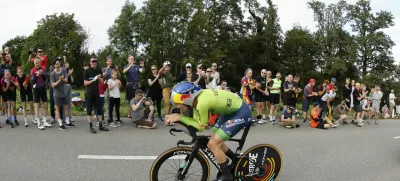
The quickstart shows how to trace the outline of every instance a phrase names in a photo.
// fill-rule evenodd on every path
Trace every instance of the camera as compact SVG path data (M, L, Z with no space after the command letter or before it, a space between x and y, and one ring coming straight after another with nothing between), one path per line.
M112 65L111 64L110 69L115 69L115 67L116 66Z
M30 49L28 53L29 53L30 56L33 52L33 49Z

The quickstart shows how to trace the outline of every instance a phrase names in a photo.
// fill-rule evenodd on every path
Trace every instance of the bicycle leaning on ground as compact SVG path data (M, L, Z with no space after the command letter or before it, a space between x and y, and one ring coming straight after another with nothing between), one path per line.
M173 132L182 132L192 137L192 142L186 142L183 140L179 140L177 144L178 147L172 148L161 154L154 162L150 171L150 181L172 180L179 181L185 180L208 181L210 176L210 164L206 158L208 158L219 171L217 177L221 172L214 156L207 146L210 136L198 135L196 133L196 129L190 126L187 126L180 122L177 122L186 128L188 130L182 130L174 128L170 129L170 134L174 135ZM239 144L235 153L235 156L230 165L231 172L234 176L234 180L241 181L250 181L254 180L261 181L274 181L279 175L282 164L282 158L278 149L272 145L268 144L259 144L252 147L243 153L241 152L251 125L250 123L244 130L241 139L230 139L227 141L233 141ZM179 145L192 145L192 147L182 147ZM163 172L169 169L176 169L172 171ZM193 179L192 176L198 176ZM201 168L196 168L197 165ZM176 160L179 160L178 164Z

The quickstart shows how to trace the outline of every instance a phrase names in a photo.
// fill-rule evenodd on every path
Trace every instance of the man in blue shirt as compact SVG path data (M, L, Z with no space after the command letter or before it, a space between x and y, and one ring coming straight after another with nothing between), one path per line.
M135 96L135 92L139 87L139 72L143 74L145 70L144 65L144 60L140 61L140 65L138 67L135 63L134 56L129 56L128 59L128 64L124 66L123 73L126 74L126 85L126 100L128 100L128 102Z

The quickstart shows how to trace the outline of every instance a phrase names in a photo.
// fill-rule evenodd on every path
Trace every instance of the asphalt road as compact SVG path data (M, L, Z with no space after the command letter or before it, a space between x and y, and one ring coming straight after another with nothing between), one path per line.
M33 180L50 181L58 180L62 181L121 180L145 181L149 180L149 170L154 160L109 160L79 159L79 155L147 156L157 156L164 151L175 146L178 139L189 138L181 133L174 137L168 133L169 127L159 124L157 129L151 130L136 128L126 119L123 127L113 128L108 132L89 133L88 125L84 117L75 117L77 128L71 128L65 131L58 130L58 126L41 131L31 124L28 128L22 126L12 129L5 125L3 118L0 133L0 181L29 181ZM258 125L251 128L244 150L257 143L268 143L277 147L282 152L283 167L278 180L293 181L306 181L310 180L321 181L334 181L338 180L355 181L375 180L386 181L400 181L400 139L393 138L400 136L400 120L382 120L379 125L366 125L362 128L351 125L342 125L335 129L327 130L312 129L306 124L297 129L290 129L282 128L276 125ZM232 147L237 144L228 144Z

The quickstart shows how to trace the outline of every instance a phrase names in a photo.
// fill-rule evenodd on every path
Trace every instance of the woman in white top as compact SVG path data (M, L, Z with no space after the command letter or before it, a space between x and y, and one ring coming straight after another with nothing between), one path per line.
M117 79L118 77L118 73L115 69L111 74L111 78L107 81L108 87L108 88L110 91L110 96L109 115L109 119L111 119L112 123L109 125L112 127L119 127L121 126L120 115L120 87L122 86L121 81ZM113 118L113 114L112 116L114 105L116 109L116 115L117 119L114 123Z
M210 72L208 72L210 76L211 78L212 76L212 80L207 84L207 88L213 89L217 87L220 83L220 75L218 71L217 73L217 64L215 63L213 63L211 67Z

